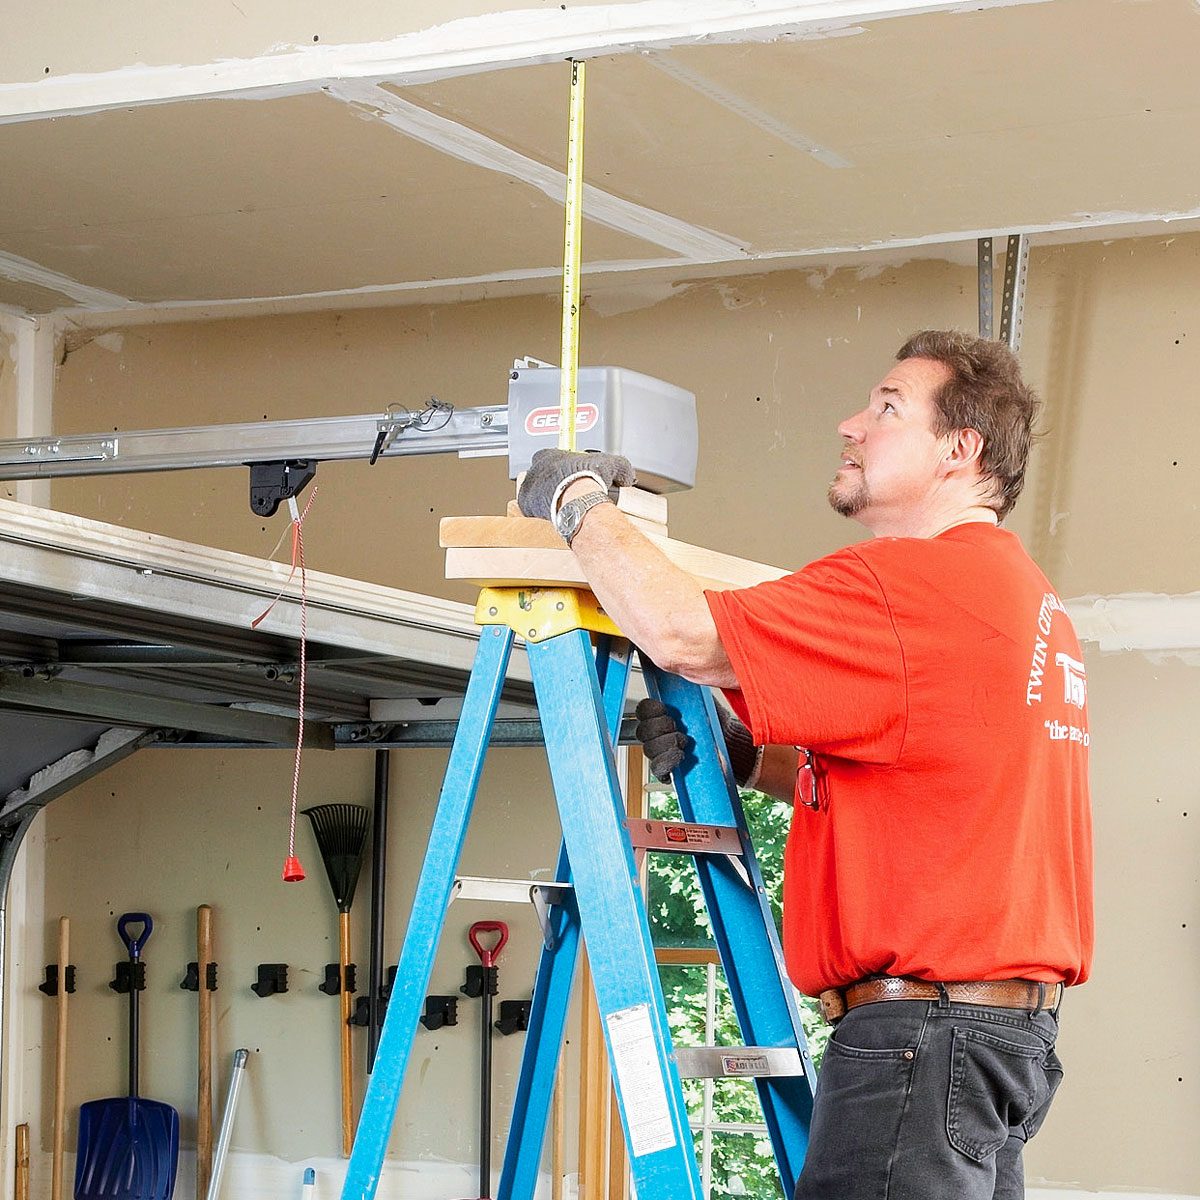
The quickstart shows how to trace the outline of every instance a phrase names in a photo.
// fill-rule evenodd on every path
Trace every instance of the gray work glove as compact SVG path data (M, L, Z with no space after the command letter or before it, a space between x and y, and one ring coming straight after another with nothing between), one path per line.
M637 720L635 735L642 745L651 774L661 782L668 782L673 771L680 763L690 743L689 739L681 732L666 706L658 699L647 697L639 701L635 709Z
M517 498L520 509L526 516L553 519L557 499L571 482L580 477L592 477L606 491L616 487L632 486L636 480L636 474L630 462L622 456L595 451L569 451L545 447L535 453L519 489Z
M646 754L650 771L661 782L668 782L671 774L681 761L691 741L680 731L674 719L661 701L649 697L639 702L635 710L638 721L634 731ZM721 732L725 740L735 781L741 787L754 780L759 764L759 750L754 744L749 730L739 718L722 704L717 702L716 709Z

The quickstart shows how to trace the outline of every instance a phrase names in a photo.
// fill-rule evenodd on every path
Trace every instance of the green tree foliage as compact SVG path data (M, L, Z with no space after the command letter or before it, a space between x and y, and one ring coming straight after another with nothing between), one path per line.
M747 1196L753 1200L778 1200L782 1191L752 1080L723 1079L714 1081L684 1080L684 1092L693 1122L705 1122L711 1129L712 1196ZM692 859L685 855L650 855L648 862L648 908L654 944L662 947L708 949L714 946ZM665 966L660 971L672 1036L677 1046L740 1045L742 1040L726 984L718 966L713 1011L709 1013L707 965ZM755 791L742 792L747 822L778 927L781 911L783 853L791 816L791 805ZM813 1058L818 1064L830 1031L811 1000L801 997L801 1016ZM652 793L650 815L655 819L680 820L678 805L673 792Z

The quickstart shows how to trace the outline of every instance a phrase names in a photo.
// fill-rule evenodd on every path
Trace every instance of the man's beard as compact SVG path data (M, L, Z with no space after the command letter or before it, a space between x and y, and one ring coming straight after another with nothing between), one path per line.
M858 478L850 485L841 483L835 478L829 487L827 495L831 507L840 515L847 517L855 516L868 506L871 499L868 487L860 469Z

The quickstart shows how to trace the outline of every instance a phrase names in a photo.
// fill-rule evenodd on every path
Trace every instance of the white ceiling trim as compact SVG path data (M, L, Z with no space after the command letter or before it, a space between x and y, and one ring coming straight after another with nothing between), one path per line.
M1200 652L1200 592L1175 595L1132 593L1108 596L1088 595L1066 600L1066 606L1081 642L1097 644L1101 651Z
M171 300L105 312L83 307L59 309L57 314L77 328L116 327L122 325L265 315L343 308L358 308L394 304L444 303L468 299L485 299L522 293L547 293L546 281L562 279L562 265L522 268L473 276L400 282L288 295L204 300L191 299ZM583 275L636 272L652 269L689 266L688 260L675 257L649 260L603 261L583 265Z
M566 186L565 174L470 128L414 104L373 83L332 83L324 90L334 98L352 104L369 117L377 119L400 132L456 159L527 182L560 205L565 202ZM623 199L586 183L582 202L585 219L663 247L692 259L745 258L747 251L734 240Z
M583 277L625 276L655 271L662 280L688 281L703 278L705 269L723 276L783 270L897 265L914 258L938 258L966 265L975 264L977 239L1012 233L1055 236L1047 244L1165 235L1200 229L1200 207L1190 210L1162 214L1120 213L1090 214L1071 221L964 231L885 241L763 253L737 259L715 258L709 260L670 258L598 261L583 265ZM110 310L83 306L56 311L77 328L110 328L125 325L269 315L326 309L455 302L552 291L545 282L562 279L560 264L445 279L419 280L289 295L201 300L171 300L142 305L126 301Z
M663 54L653 54L649 59L652 65L665 74L730 111L793 148L799 150L831 168L849 168L853 163L831 149L823 146L788 126L769 113L755 106L742 97Z
M768 41L780 38L820 38L861 32L860 23L935 12L966 12L1053 2L1049 0L812 0L782 4L768 0L643 0L639 3L585 5L568 9L525 9L464 18L381 42L300 47L276 47L257 57L187 65L153 66L134 65L118 70L0 84L0 124L86 113L136 105L215 97L267 97L310 91L334 80L362 79L408 83L423 82L476 71L699 43Z
M83 284L69 277L46 268L32 261L0 251L0 277L15 282L29 284L58 293L86 306L110 309L130 306L133 302L122 296Z

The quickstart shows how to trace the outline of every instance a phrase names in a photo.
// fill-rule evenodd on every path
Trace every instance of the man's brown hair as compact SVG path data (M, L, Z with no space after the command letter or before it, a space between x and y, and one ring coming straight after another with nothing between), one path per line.
M924 330L912 335L896 354L897 361L922 357L944 364L952 374L934 396L935 415L933 431L938 437L965 427L976 430L984 440L979 469L991 488L987 501L1001 521L1013 507L1023 487L1029 449L1034 436L1033 424L1041 403L1032 389L1024 383L1017 358L1003 342L979 338L961 331Z

